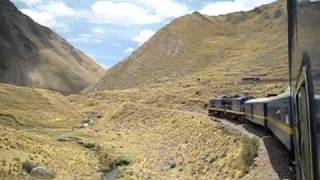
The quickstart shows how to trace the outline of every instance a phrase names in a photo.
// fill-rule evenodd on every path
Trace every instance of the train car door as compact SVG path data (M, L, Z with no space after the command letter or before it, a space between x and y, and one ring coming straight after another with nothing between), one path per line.
M314 118L314 112L315 105L313 88L313 84L311 80L311 76L309 60L308 56L304 56L304 65L301 69L300 77L298 81L297 92L295 96L296 111L295 132L296 142L295 146L296 150L296 159L298 164L297 173L298 179L313 180L318 179L317 176L319 170L317 168L317 162L318 156L316 145L317 145L316 138L316 129Z
M267 102L265 103L263 103L263 111L264 121L264 125L265 131L268 131L268 124L267 120L268 122L267 118L268 114Z
M250 104L250 114L251 122L254 118L253 114L254 114L253 108L253 104Z

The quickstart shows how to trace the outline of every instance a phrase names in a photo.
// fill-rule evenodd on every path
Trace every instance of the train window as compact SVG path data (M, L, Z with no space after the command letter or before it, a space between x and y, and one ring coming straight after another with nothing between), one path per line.
M315 98L315 104L316 110L315 108L316 112L315 116L317 117L315 117L317 120L319 130L320 129L319 125L320 127L320 99L319 95L316 95Z
M285 111L284 115L285 113L285 123L288 125L290 125L290 122L288 110L286 107Z
M297 98L298 123L299 139L299 147L301 155L301 157L305 157L301 159L301 164L304 174L305 179L312 179L312 168L310 162L312 162L312 153L311 149L310 122L309 111L308 102L308 98L305 83L303 83L298 93Z

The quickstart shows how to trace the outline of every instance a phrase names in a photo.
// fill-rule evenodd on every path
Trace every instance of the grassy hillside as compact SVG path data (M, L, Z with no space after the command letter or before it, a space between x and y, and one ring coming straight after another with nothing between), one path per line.
M223 16L213 17L202 15L197 12L177 19L162 29L140 48L133 53L130 57L112 68L108 71L103 79L101 79L95 87L95 90L110 90L131 88L145 86L156 83L168 82L191 76L195 73L214 72L218 75L225 74L236 82L249 75L256 76L261 76L268 81L275 80L272 78L278 78L277 81L285 81L288 75L287 66L287 38L286 7L284 1L279 1L270 5L266 5L249 12L245 12L235 13Z
M59 93L47 90L38 89L21 87L13 86L12 85L0 84L0 124L14 128L21 129L36 127L51 127L69 128L76 125L78 122L78 127L83 117L75 107L71 105L67 99Z
M58 138L64 134L73 133L72 128L80 126L86 116L69 103L67 99L59 93L47 90L19 87L10 85L0 84L0 161L1 165L0 172L0 179L25 179L30 177L23 173L23 164L27 162L31 162L37 165L44 166L54 171L59 179L74 177L94 177L98 178L99 174L95 171L94 166L99 162L89 154L90 150L73 143L68 143L58 142Z
M76 93L90 85L96 83L99 78L103 76L105 72L103 68L98 65L89 57L82 52L76 49L60 36L46 27L39 25L30 18L23 14L8 0L2 0L0 3L0 75L0 82L4 83L55 90L65 94Z

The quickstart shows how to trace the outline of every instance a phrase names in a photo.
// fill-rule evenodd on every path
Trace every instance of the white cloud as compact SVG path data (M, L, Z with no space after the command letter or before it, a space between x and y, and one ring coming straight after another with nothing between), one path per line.
M95 34L100 35L101 35L105 34L105 30L101 27L93 27L92 30Z
M69 42L82 44L93 43L99 44L102 43L102 40L96 37L94 36L96 35L88 34L80 34L76 37L68 39Z
M122 25L143 24L156 23L161 21L154 15L150 14L144 9L136 5L129 3L116 3L108 1L99 1L95 3L94 3L91 8L92 8L93 16L94 17L93 22L98 23L115 24Z
M155 31L150 30L146 29L144 30L142 30L139 35L137 35L134 39L134 41L140 45L141 45L150 39L155 33Z
M55 20L55 16L53 14L46 12L41 12L29 9L21 9L22 12L30 17L34 20L43 25L48 26L54 26L57 22Z
M67 39L70 41L68 42L76 43L80 44L93 43L99 44L103 42L105 32L103 28L99 27L94 27L90 30L93 32L89 33L79 34L75 37Z
M128 54L132 53L135 49L131 47L130 47L128 48L127 48L124 52Z
M61 32L67 32L70 30L68 25L62 22L58 22L53 14L48 12L44 12L28 9L21 9L22 12L27 15L35 21L44 26L45 26L49 27L55 30L57 30Z
M168 18L181 16L188 13L188 8L178 3L173 0L161 0L161 3L157 0L139 0L135 1L119 2L107 0L102 0L94 3L91 8L92 12L92 21L99 24L112 24L123 25L144 24L148 24L159 23Z
M187 7L179 3L175 0L161 0L161 3L157 0L124 0L120 1L112 0L96 0L91 7L91 9L84 10L76 10L70 7L64 3L64 0L59 0L55 1L51 0L13 0L16 2L21 2L25 4L29 9L38 13L50 13L55 17L60 17L71 16L79 18L90 19L91 22L98 24L104 24L129 25L139 25L159 23L169 18L174 18L188 13L189 11Z
M254 9L254 8L264 4L267 4L275 1L277 0L261 0L257 1L249 0L237 0L233 1L225 1L213 2L206 5L199 11L203 14L204 14L212 16L215 15L222 15L234 12L243 11L248 11Z
M68 6L64 3L60 1L51 1L50 3L46 4L42 4L38 6L38 9L42 10L40 11L51 13L55 15L56 16L74 16L76 13L76 11L72 8Z
M28 6L32 6L36 4L38 4L42 2L42 0L13 0L13 2L20 2L26 4Z
M100 66L107 70L111 67L110 66L106 64L102 63L99 63Z
M186 6L180 4L173 0L161 0L161 2L158 0L138 0L146 6L150 8L155 11L156 16L160 18L161 19L165 19L171 17L178 17L187 14L189 10L188 9Z
M51 1L46 3L42 0L15 0L15 2L21 2L25 4L25 5L29 7L25 9L21 9L22 12L27 15L40 24L48 27L60 32L67 32L70 30L69 26L65 22L65 21L57 19L60 17L67 17L71 16L75 17L77 13L74 9L65 4L64 2L60 1Z

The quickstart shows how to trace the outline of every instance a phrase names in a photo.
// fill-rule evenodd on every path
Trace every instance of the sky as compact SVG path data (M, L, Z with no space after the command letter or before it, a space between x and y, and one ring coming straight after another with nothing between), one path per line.
M207 15L220 15L240 11L247 11L263 4L271 3L276 0L10 0L24 13L40 24L50 28L59 34L74 46L87 54L95 60L99 64L107 69L121 61L128 56L156 33L160 29L176 18L197 11Z

